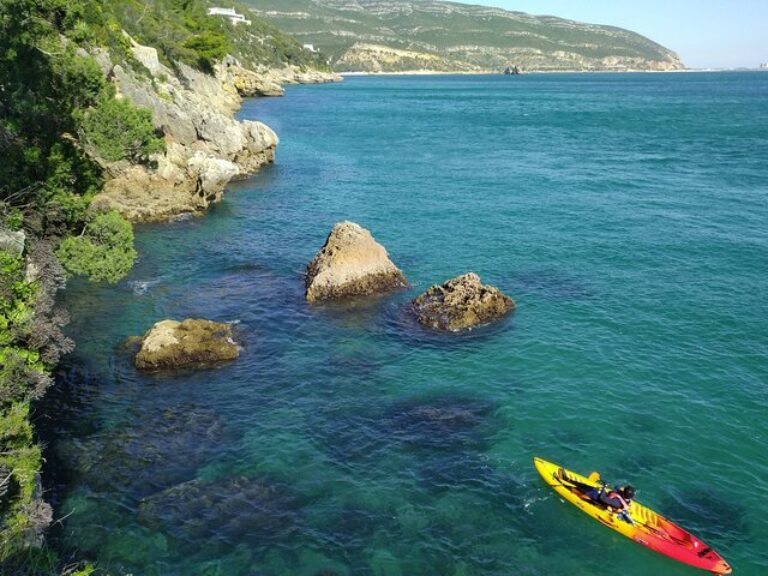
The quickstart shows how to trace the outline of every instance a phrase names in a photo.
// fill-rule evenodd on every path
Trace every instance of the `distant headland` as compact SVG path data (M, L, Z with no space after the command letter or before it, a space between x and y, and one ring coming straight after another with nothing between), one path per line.
M537 16L495 8L439 1L389 0L295 0L287 9L283 0L247 0L255 15L271 22L292 35L300 42L310 44L329 56L329 64L338 72L398 73L418 71L429 72L501 73L508 68L522 71L672 71L686 68L677 54L644 36L622 28L583 23L550 16Z

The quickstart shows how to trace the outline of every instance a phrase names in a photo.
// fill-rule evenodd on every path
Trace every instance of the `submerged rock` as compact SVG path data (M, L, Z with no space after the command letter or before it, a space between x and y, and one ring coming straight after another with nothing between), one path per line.
M434 285L412 302L414 310L420 323L431 328L450 331L465 330L504 316L515 308L515 301L501 292L497 288L481 284L478 274L468 273L448 281L441 285Z
M322 248L308 265L306 279L306 300L311 302L382 293L407 285L407 280L401 270L389 259L386 249L376 242L368 230L352 222L344 221L335 225Z
M84 477L89 489L141 496L152 494L194 477L198 469L220 453L220 446L235 442L238 436L226 427L214 410L196 405L184 403L173 407L159 405L138 408L126 418L129 424L96 432L84 438L62 440L55 448L60 461L73 463L72 468Z
M285 485L271 482L263 478L249 478L242 475L210 482L198 479L179 484L142 500L139 507L139 523L156 530L160 530L183 540L217 540L226 542L239 541L262 545L274 539L279 539L292 531L300 522L299 503Z
M383 433L392 440L415 447L444 451L456 454L471 449L484 448L487 443L487 436L495 406L485 399L447 395L430 398L416 398L397 403L390 407L381 423Z
M238 358L241 348L233 339L231 325L198 319L188 319L181 322L170 320L164 320L156 323L143 337L141 347L135 358L135 366L140 369L152 369L173 368L218 362Z

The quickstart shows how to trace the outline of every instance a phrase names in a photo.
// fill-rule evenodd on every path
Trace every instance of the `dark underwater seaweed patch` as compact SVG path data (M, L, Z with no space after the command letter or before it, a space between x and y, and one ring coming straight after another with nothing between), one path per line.
M345 407L335 406L308 416L313 437L334 462L345 467L351 464L371 462L380 457L383 450L387 448L386 439L382 437L377 427L377 418L375 409L357 406Z
M190 542L203 541L210 543L245 543L262 547L290 536L300 523L299 504L286 485L272 482L266 479L237 476L214 482L207 482L197 479L182 483L143 499L139 507L139 522L148 527Z
M143 414L128 426L102 431L78 441L62 442L58 447L59 456L66 462L75 462L75 472L84 474L92 488L140 497L168 487L193 477L197 469L217 454L219 446L232 440L217 414L209 409L187 405L165 409L159 408Z
M380 423L381 432L392 442L408 447L431 450L444 450L455 452L466 450L482 450L488 447L493 430L490 421L497 407L491 402L483 399L452 395L413 398L395 403L385 413Z
M413 470L422 485L433 493L461 487L479 487L496 482L494 469L482 452L488 448L497 425L493 418L496 408L492 402L482 399L448 394L439 396L415 398L395 403L385 413L379 424L382 433L387 439L389 445L403 449L415 455Z
M353 352L337 351L330 356L327 360L324 368L334 374L353 374L357 379L368 380L372 378L380 368L380 363L364 351Z
M338 508L330 510L324 516L320 524L312 526L312 532L309 536L314 539L320 534L323 547L338 556L350 559L361 553L370 543L370 539L375 532L383 529L389 531L394 529L396 523L392 515L383 513L357 505L344 505Z

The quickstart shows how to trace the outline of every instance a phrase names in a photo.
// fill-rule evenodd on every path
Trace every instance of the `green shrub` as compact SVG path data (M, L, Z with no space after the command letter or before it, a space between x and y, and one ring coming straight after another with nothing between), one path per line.
M203 71L212 72L215 61L224 58L229 51L230 47L229 40L223 33L207 30L190 37L184 43L184 47L193 51L197 56L197 64Z
M131 159L135 161L146 161L151 154L164 151L165 145L163 139L156 136L150 111L135 106L126 100L118 99L107 94L102 97L94 108L79 114L81 140L99 157L109 162L114 162L124 159Z
M132 225L115 211L97 213L86 226L81 236L71 236L63 240L55 253L69 273L86 276L93 281L115 283L124 277L131 269L137 256L133 243L134 239Z

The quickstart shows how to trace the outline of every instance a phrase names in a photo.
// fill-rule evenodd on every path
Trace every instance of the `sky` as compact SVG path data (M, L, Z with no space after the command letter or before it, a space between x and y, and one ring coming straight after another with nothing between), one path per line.
M612 25L635 31L676 52L687 66L693 68L709 68L756 67L761 63L768 63L768 0L515 0L457 0L466 3L488 5L540 15L546 14L590 23Z

